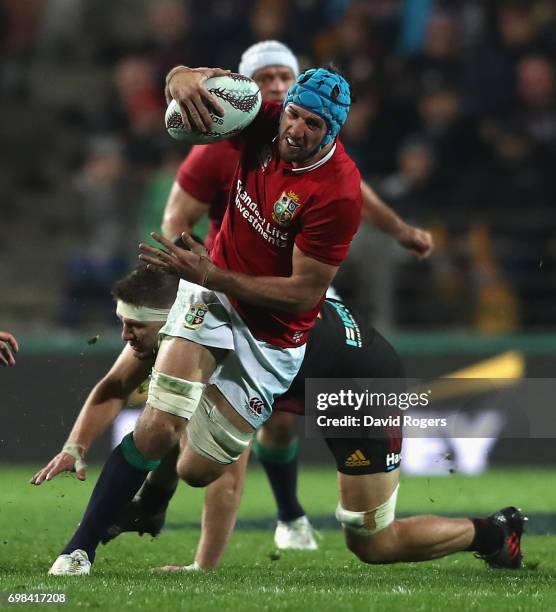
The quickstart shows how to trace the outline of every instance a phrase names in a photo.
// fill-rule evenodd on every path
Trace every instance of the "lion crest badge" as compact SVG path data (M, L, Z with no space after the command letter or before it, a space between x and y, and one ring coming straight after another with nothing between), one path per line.
M274 203L272 217L274 221L282 227L286 227L290 225L295 214L300 205L300 198L295 192L290 191L288 192L283 192L278 200Z
M189 329L195 330L200 328L204 322L205 316L208 311L208 307L202 303L195 303L191 304L185 316L183 326Z

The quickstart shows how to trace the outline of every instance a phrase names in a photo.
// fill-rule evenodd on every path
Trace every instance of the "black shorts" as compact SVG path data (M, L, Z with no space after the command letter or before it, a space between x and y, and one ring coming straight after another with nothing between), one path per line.
M288 392L276 402L276 411L304 414L305 378L333 378L404 379L404 368L395 350L379 332L359 317L355 316L345 304L329 300L323 304L319 318L310 334L303 363ZM381 430L379 437L328 438L324 433L324 439L335 458L338 472L352 475L390 472L400 465L401 443L401 431L398 427Z
M338 472L350 475L359 475L389 472L399 467L401 459L401 451L402 441L401 437L384 437L382 438L325 438L325 442L334 456Z

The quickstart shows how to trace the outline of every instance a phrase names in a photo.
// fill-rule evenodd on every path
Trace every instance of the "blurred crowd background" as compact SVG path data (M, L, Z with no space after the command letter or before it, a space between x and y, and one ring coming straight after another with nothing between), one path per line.
M431 229L437 249L430 261L418 262L389 239L364 225L338 278L338 288L349 303L364 311L384 330L459 329L491 334L556 327L556 108L555 104L556 8L555 0L404 0L0 0L1 171L0 176L0 325L15 332L116 325L108 290L135 263L137 242L158 226L177 167L188 149L170 139L164 129L163 79L173 65L237 67L242 50L258 40L277 39L291 46L304 68L333 60L350 78L357 96L341 138L372 187L407 221Z

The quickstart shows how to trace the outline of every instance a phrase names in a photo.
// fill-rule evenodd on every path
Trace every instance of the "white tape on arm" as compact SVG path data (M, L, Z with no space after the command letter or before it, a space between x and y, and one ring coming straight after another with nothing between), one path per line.
M77 443L71 442L66 442L62 448L62 452L67 454L71 456L76 460L74 465L76 472L87 467L83 454L84 449L83 445Z

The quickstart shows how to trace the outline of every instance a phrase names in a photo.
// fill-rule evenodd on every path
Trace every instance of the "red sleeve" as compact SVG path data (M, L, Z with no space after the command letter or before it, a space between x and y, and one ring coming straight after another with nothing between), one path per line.
M317 205L309 208L303 218L301 232L296 235L295 242L296 246L308 256L321 262L333 266L339 266L346 257L353 237L360 224L362 199L360 190L359 193L355 192L353 198L345 198L329 200L321 205Z
M176 180L182 189L201 202L207 204L211 204L215 199L220 189L220 174L221 160L219 160L219 143L206 145L194 145L191 150L180 166L177 173Z

